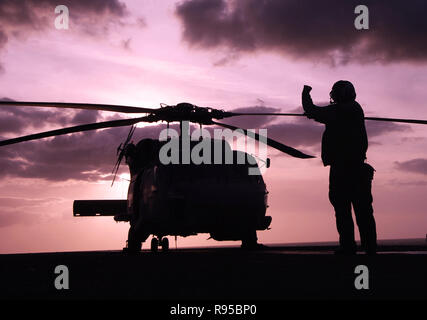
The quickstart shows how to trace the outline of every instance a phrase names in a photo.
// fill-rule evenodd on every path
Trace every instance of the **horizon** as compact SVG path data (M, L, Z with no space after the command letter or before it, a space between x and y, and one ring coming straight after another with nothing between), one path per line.
M419 246L423 244L427 243L427 234L425 238L413 238L391 239L378 239L378 243L380 246L389 245L397 246L402 245L410 245L406 242L410 242L411 245ZM300 247L309 246L334 246L339 244L338 240L335 241L325 241L307 242L303 242L269 243L267 248L273 249L276 247L297 246L302 246ZM170 240L172 241L171 246L169 250L173 251L183 249L216 249L239 248L240 246L238 242L233 242L225 245L221 245L221 242L217 241L214 245L203 246L202 244L198 245L187 245L182 247L178 246L176 249L173 245L175 240ZM4 253L0 253L0 255L6 255L15 254L19 255L26 254L39 254L64 253L93 252L89 250L69 250L67 251L53 251L31 252L22 252ZM109 252L114 251L121 252L121 249L113 250L106 249L104 250L96 250L96 252ZM150 248L144 247L141 249L144 251L150 251ZM360 241L357 241L357 245L360 246ZM415 248L410 250L416 250ZM419 253L418 251L415 252Z

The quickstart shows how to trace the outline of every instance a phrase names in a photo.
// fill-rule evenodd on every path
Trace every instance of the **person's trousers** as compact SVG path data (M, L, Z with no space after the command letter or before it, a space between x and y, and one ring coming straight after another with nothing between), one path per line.
M375 220L373 214L373 209L372 205L373 199L371 191L374 169L369 165L365 163L342 166L331 165L330 170L329 199L335 210L336 224L339 235L340 246L346 250L355 250L356 246L354 232L354 227L351 208L353 207L360 235L362 248L367 251L375 251L377 238Z

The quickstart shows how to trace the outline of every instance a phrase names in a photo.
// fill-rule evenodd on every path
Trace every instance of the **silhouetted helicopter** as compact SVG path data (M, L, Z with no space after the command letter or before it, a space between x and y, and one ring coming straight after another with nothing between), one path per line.
M124 157L131 176L127 200L75 200L73 208L74 216L114 216L114 220L130 222L126 251L136 252L141 250L141 245L152 234L151 251L157 251L160 244L164 252L170 248L167 236L188 236L200 233L209 233L212 238L219 241L228 240L242 240L242 247L252 248L257 246L256 230L265 230L270 226L272 219L266 215L268 192L261 174L249 175L248 169L259 170L258 165L253 156L247 153L233 150L225 140L213 139L209 141L212 150L221 150L221 161L217 164L212 153L209 163L195 163L190 159L190 163L163 164L159 159L160 150L174 139L183 139L185 122L196 123L200 125L216 125L232 130L239 130L244 134L280 151L297 158L306 159L313 157L281 143L248 130L219 122L215 120L238 116L304 116L303 114L285 113L238 113L210 108L199 107L189 103L185 103L153 109L127 106L79 103L30 102L0 101L0 105L9 106L55 107L109 111L127 113L148 113L147 116L81 125L44 132L1 141L0 146L72 133L114 127L131 126L127 139L118 147L118 157L114 171L115 175ZM180 137L164 140L143 139L135 145L131 141L132 135L135 129L134 125L140 122L154 123L159 121L172 122L180 122ZM425 120L379 118L364 117L368 120L386 121L427 124ZM224 158L226 154L232 154L234 159L239 157L245 161L227 163ZM198 141L189 141L189 151L193 151ZM180 159L186 150L179 144L178 152ZM269 159L261 159L269 167Z

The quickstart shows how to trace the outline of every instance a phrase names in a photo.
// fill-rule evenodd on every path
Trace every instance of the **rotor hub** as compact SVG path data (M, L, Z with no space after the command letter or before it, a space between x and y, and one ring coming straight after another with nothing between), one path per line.
M168 106L161 108L154 114L152 114L146 117L149 122L163 121L170 122L175 122L188 121L196 123L208 125L211 124L213 119L222 119L231 116L231 113L220 110L207 107L200 107L190 103L183 102L176 105Z

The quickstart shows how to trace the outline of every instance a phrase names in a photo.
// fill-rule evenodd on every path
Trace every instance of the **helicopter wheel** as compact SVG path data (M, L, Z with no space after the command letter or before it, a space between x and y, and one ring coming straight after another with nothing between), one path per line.
M169 242L168 238L162 238L161 240L161 244L162 250L163 252L167 252L169 249Z
M151 241L151 251L153 252L157 252L158 250L158 248L159 242L157 238L153 237Z

